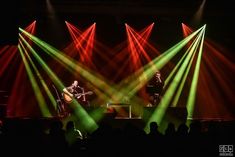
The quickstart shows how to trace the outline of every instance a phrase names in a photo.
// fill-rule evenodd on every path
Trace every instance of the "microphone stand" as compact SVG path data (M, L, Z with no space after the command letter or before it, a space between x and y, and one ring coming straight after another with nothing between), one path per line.
M80 88L82 89L83 99L84 103L86 100L84 88Z

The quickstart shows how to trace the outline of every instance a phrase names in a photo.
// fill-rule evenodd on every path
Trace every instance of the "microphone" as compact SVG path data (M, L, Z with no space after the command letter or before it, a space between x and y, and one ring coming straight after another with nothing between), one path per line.
M77 85L76 87L81 89L85 89L84 88Z

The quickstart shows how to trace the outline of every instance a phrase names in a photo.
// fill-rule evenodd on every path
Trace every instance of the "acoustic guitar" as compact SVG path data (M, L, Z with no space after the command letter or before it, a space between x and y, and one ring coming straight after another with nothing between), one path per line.
M88 91L88 92L81 93L77 93L72 96L74 97L72 97L67 93L63 92L62 96L63 96L65 102L67 103L71 103L72 102L74 98L78 100L79 99L83 96L87 95L91 95L94 93L92 91Z

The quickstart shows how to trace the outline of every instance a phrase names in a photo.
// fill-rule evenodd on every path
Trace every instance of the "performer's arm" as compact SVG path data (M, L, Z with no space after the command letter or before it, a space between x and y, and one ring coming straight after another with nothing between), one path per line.
M71 97L73 97L73 94L68 91L66 87L65 89L64 87L63 92L67 94Z

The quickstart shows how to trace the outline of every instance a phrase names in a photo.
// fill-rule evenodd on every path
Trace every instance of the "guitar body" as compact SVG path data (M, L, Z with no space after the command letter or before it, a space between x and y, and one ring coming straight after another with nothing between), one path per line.
M71 103L73 100L73 99L69 94L65 93L63 93L63 97L65 102L67 103Z
M69 104L70 103L73 101L73 97L72 97L68 94L64 92L63 91L63 95L62 93L65 102ZM93 92L89 91L88 92L82 93L80 93L74 94L74 98L78 99L77 100L81 98L82 96L89 95L93 94ZM82 100L85 101L87 100Z

